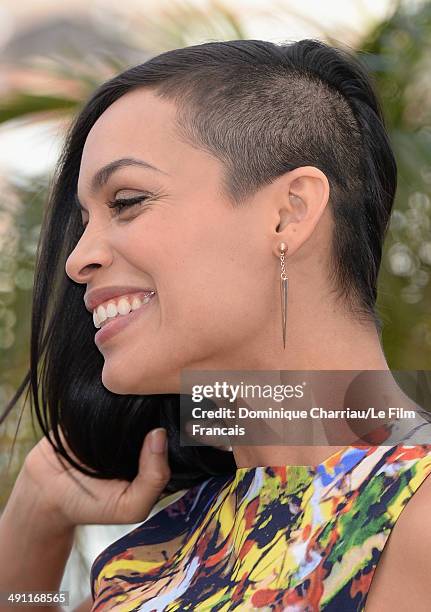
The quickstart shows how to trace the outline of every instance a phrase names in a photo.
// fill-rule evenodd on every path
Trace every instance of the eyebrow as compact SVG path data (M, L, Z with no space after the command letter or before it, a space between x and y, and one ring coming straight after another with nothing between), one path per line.
M118 170L124 167L132 166L136 166L158 172L167 175L167 173L146 161L134 158L121 158L116 160L115 160L100 168L94 175L90 183L90 193L93 195L99 191L108 181L111 176ZM77 207L82 210L86 210L79 200L77 193L75 191L74 200Z

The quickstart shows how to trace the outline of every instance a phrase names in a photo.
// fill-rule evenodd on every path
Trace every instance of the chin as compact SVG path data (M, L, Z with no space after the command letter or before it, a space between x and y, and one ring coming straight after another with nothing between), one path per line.
M130 377L130 371L125 368L121 371L120 369L113 367L108 367L105 362L102 372L101 381L104 387L111 392L120 395L127 395L131 394L140 395L169 394L180 393L180 378L179 374L171 377L165 372L157 374L147 374L138 378Z
M137 381L130 380L126 375L125 372L122 372L117 369L115 372L108 368L105 365L102 370L101 382L107 390L113 393L121 395L127 395L136 393L136 389Z

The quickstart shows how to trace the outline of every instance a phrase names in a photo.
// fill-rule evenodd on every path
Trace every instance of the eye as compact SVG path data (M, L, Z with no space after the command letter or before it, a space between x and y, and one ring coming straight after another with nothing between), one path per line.
M106 206L111 209L114 209L117 213L119 215L123 209L132 209L135 207L142 206L148 200L154 200L162 196L161 194L157 194L149 192L144 192L137 196L130 198L116 198L113 200L109 200L106 202ZM82 220L82 227L84 231L88 224ZM147 207L151 206L147 203ZM82 208L79 204L79 208L82 209Z
M151 197L148 193L147 195L142 195L131 198L118 198L108 202L107 204L108 208L115 209L119 213L125 208L130 208L142 204Z

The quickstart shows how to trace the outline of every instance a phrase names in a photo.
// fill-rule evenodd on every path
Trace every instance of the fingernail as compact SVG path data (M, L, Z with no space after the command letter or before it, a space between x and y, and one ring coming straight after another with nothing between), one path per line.
M150 437L150 448L153 453L164 453L167 447L167 442L166 429L162 428L157 428L151 432Z

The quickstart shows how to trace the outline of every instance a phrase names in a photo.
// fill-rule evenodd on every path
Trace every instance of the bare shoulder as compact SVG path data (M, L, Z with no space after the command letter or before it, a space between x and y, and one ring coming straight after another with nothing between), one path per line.
M428 475L408 501L398 518L387 541L379 561L372 580L364 612L392 612L396 609L400 612L413 609L417 612L425 612L431 610L431 591L429 587L429 577L431 573L431 475Z

